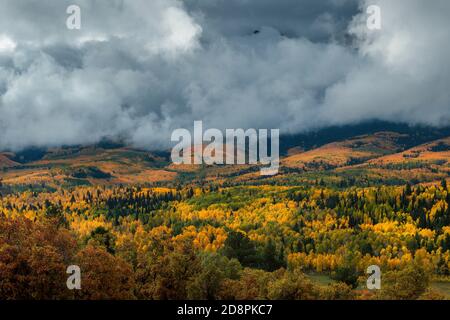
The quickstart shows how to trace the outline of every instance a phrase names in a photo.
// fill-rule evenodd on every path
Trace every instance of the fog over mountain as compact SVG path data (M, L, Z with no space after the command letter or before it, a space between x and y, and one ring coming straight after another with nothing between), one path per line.
M182 127L191 128L194 120L202 120L205 126L219 128L280 128L281 133L296 133L336 125L354 124L373 119L438 126L450 125L450 18L450 2L446 0L427 1L423 0L277 0L125 0L48 0L44 1L0 0L0 150L17 150L31 146L52 146L94 143L105 137L122 139L135 146L152 149L170 146L171 130ZM367 7L375 4L381 7L382 30L370 30L366 27ZM81 7L81 30L66 29L67 7L74 4Z

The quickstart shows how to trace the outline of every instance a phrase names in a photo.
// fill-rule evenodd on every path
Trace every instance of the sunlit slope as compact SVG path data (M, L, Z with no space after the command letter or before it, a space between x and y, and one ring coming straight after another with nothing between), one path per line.
M362 163L369 160L400 151L403 147L401 140L405 135L392 132L382 132L371 135L364 135L338 142L333 142L312 150L304 152L300 152L289 156L282 160L282 164L287 167L311 169L328 169Z
M127 148L106 149L91 147L77 148L51 149L39 160L25 163L17 163L0 172L0 176L5 184L28 184L73 185L98 184L142 183L171 180L177 174L163 169L166 164L164 159L144 151ZM8 158L7 164L13 161Z
M368 183L378 183L400 184L406 181L417 182L427 182L439 180L449 176L450 138L439 139L412 147L405 142L411 140L407 134L391 132L379 132L334 142L306 151L293 147L286 156L282 158L278 176L269 178L260 175L261 165L175 165L171 162L169 152L151 152L119 146L101 148L97 146L55 148L33 153L20 154L8 153L0 153L0 178L5 185L36 185L57 186L131 184L144 184L158 182L204 182L227 183L260 182L265 179L271 179L277 183L284 181L290 184L319 180L339 182L346 179L352 185L352 177L367 179Z
M423 162L434 163L444 165L449 163L450 157L450 137L446 137L448 138L441 139L417 146L399 153L392 154L369 161L369 163L376 164L382 164L384 165L389 164L415 162Z
M11 155L12 154L4 153L0 153L0 169L6 168L10 168L18 165L18 163L10 159Z
M359 167L368 170L372 173L384 178L394 178L407 180L413 183L422 182L431 182L450 178L450 137L419 145L401 152L369 160Z

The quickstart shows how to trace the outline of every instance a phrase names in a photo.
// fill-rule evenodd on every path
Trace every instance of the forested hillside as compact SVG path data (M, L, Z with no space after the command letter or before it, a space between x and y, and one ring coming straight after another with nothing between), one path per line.
M446 279L450 276L450 192L444 180L441 185L357 188L353 187L341 190L327 187L242 186L238 187L222 187L210 184L200 187L181 187L177 189L130 187L81 187L53 192L36 192L32 190L2 195L0 203L0 272L1 278L0 297L4 299L45 298L197 299L313 299L439 298L444 296L430 288L431 280ZM65 288L65 267L77 263L83 272L83 286L81 291L71 292ZM381 266L385 281L381 291L365 290L366 267L373 264ZM324 274L334 280L331 285L325 286L313 281L309 274Z

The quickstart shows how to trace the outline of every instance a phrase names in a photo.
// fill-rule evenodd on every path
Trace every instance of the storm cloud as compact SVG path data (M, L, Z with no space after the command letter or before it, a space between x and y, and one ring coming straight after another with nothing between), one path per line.
M172 129L192 126L194 120L202 120L206 126L220 128L280 128L281 133L296 133L338 124L351 124L373 119L392 120L413 124L441 126L450 125L450 65L450 21L447 16L450 11L450 2L443 0L428 2L424 0L327 0L323 1L303 0L185 0L132 0L128 1L110 0L50 0L35 2L20 0L0 0L0 149L16 150L31 146L52 146L94 143L105 137L121 139L135 146L151 149L169 147ZM369 30L366 26L366 7L373 4L381 6L382 30ZM66 29L67 7L73 4L81 6L81 30Z

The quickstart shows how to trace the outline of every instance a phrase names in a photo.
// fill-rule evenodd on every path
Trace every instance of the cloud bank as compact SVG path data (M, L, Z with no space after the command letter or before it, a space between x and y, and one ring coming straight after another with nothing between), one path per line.
M2 0L0 14L0 149L16 150L31 146L51 146L94 143L105 137L122 139L135 146L151 149L169 147L172 129L192 126L194 120L202 120L206 126L220 128L280 128L281 133L296 133L338 124L349 124L375 119L439 126L450 125L450 76L449 55L450 21L446 15L450 10L450 2L443 0L428 2L424 0L328 0L322 1L300 0L207 0L128 0L52 0L33 2L22 0ZM382 9L382 30L371 31L366 28L366 7L375 4ZM82 30L67 30L66 25L66 8L73 4L81 6Z

